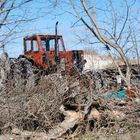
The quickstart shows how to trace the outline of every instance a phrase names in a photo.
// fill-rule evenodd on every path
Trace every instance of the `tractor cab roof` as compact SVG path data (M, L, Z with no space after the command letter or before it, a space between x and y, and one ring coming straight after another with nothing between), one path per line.
M25 36L24 38L25 40L29 40L36 39L37 35L38 36L42 39L55 39L56 37L56 35L52 35L38 34L34 34L30 36ZM62 35L57 35L58 40L60 38L62 38Z

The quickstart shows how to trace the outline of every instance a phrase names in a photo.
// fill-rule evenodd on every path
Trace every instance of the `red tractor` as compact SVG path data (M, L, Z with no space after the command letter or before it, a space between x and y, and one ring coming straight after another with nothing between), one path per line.
M38 35L26 36L24 39L24 57L31 61L38 67L43 69L50 70L58 68L58 66L63 66L63 69L68 70L70 70L73 66L74 64L78 69L82 70L83 68L84 63L86 62L83 57L84 54L82 50L76 50L66 51L63 39L61 35L57 35L57 26L58 22L57 21L55 28L55 35L41 35L43 34Z

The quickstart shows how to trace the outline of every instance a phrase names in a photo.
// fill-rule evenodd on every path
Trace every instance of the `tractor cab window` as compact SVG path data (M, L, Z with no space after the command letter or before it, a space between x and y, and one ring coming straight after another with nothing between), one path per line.
M61 39L58 39L57 44L57 48L59 51L63 51L64 50L62 44ZM55 47L55 39L51 39L50 42L50 49L56 48Z
M58 46L57 44L58 48L59 51L64 51L64 49L62 45L61 39L58 39Z
M47 38L43 39L45 38L41 39L41 40L43 51L53 51L55 48L55 38L49 38L45 39ZM62 45L62 43L61 39L58 39L57 46L57 47L59 51L63 51L64 49Z
M44 40L41 40L43 49L45 51L49 51L54 50L55 46L55 39L48 39Z
M43 50L45 51L49 51L50 49L50 44L48 39L42 39L41 41Z
M50 46L50 50L54 50L55 48L55 39L51 39L49 40Z
M32 40L33 42L33 50L34 52L38 52L39 50L37 42L37 40Z
M31 50L31 41L30 40L26 40L26 50L25 51L27 52Z

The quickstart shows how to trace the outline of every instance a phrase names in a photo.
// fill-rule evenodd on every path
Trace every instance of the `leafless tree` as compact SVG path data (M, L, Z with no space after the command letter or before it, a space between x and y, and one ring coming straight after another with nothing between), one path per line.
M132 58L131 53L133 49L133 52L135 47L135 54L138 56L139 55L137 47L137 40L136 35L134 35L133 29L138 30L136 26L139 26L136 22L136 9L137 11L135 4L140 3L137 1L133 0L129 1L125 0L121 0L116 2L114 2L111 0L105 0L102 2L93 1L85 0L73 1L75 0L70 0L66 1L60 2L55 1L57 5L61 7L61 9L79 19L76 23L80 21L88 30L90 35L89 35L91 38L91 33L94 41L99 43L106 48L107 51L110 55L118 69L119 72L122 78L125 82L129 89L131 85L130 81L132 72L130 63L128 58ZM118 62L115 59L116 56L120 58L122 62L126 67L126 73L123 73ZM68 2L71 6L71 8L66 7L62 6L62 3L68 4Z
M15 33L19 32L20 30L18 29L20 29L19 25L28 21L32 19L30 18L29 18L28 14L29 14L27 10L27 4L31 2L33 0L1 0L0 3L0 48L4 48L5 44L9 42L10 40L11 42L11 36L14 37L15 37Z

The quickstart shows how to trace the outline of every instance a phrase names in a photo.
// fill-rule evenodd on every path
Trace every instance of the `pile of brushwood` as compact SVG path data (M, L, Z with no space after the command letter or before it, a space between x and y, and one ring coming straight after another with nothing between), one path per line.
M9 138L18 139L33 139L38 140L57 139L62 138L67 139L71 138L75 139L80 135L89 131L99 131L102 133L111 134L115 133L122 134L127 132L131 130L136 132L140 127L140 94L139 92L140 88L139 84L135 85L133 91L129 91L129 93L133 94L133 98L127 98L127 89L126 92L126 97L125 102L121 102L121 97L117 99L109 93L112 93L118 91L122 88L121 85L116 86L116 80L112 80L112 75L107 74L109 86L106 85L103 79L107 79L103 76L103 72L94 72L80 73L74 69L69 73L65 73L57 72L52 74L46 75L42 75L43 72L33 73L34 66L30 63L24 59L15 59L9 60L7 56L5 55L0 64L1 66L0 101L0 139ZM112 82L112 88L110 85Z

